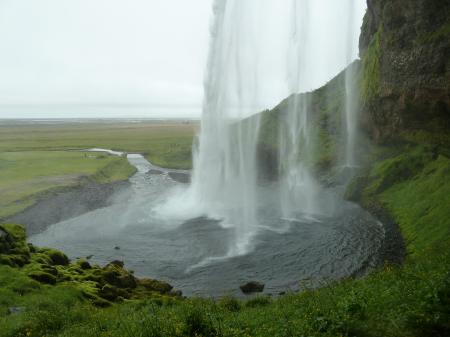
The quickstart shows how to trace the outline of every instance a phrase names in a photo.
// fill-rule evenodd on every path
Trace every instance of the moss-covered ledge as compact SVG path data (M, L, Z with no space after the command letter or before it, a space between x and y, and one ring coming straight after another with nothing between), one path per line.
M135 277L132 272L125 269L122 261L114 261L103 267L92 265L85 259L80 259L72 263L65 254L57 250L48 248L40 248L26 242L26 232L22 226L14 224L1 224L0 229L0 265L6 265L17 270L22 274L37 282L47 285L64 285L75 288L87 299L97 306L108 306L115 302L121 302L129 300L138 300L154 298L165 298L165 300L173 300L181 297L181 291L174 291L172 286L166 282L150 279L140 279Z
M405 241L407 254L420 255L442 239L450 236L450 219L448 209L450 202L450 159L443 148L410 144L405 144L393 147L379 147L374 150L370 163L359 175L353 179L346 192L346 198L357 203L385 221L391 221L399 226L402 235Z

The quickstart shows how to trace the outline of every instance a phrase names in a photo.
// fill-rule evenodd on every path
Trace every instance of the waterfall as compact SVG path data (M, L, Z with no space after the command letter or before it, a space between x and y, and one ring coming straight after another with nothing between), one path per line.
M344 166L348 168L353 168L357 166L357 160L356 147L358 132L358 115L357 115L359 104L359 92L355 81L356 75L356 69L353 65L346 68L345 75L345 129L346 139L345 143ZM351 1L346 3L345 9L348 14L348 18L346 40L346 51L345 60L346 64L350 64L355 59L358 52L358 44L359 28L361 24L360 18L362 7L356 2Z
M359 30L365 7L355 0L347 0L339 2L325 1L291 0L291 14L289 24L290 43L288 48L287 79L289 94L309 91L317 87L317 83L323 84L326 77L346 67L357 58ZM311 215L323 213L324 208L318 199L319 187L313 176L311 164L314 159L314 151L321 151L316 142L318 135L314 133L311 103L309 95L294 95L288 100L287 117L281 119L279 139L281 183L280 192L280 204L283 216L290 218L300 211ZM344 98L345 116L343 126L345 137L344 166L356 166L355 152L357 128L357 101L358 95L355 85L355 67L347 67L345 73L345 89ZM320 27L321 21L326 22L327 28Z
M257 197L256 192L257 180L256 148L258 139L259 117L249 119L245 122L238 122L258 110L258 55L259 49L257 45L259 25L257 8L260 1L216 0L214 4L214 23L211 30L211 41L208 68L205 84L205 94L198 152L195 156L192 186L194 197L208 215L219 218L235 229L235 240L228 254L237 255L246 251L257 226Z
M222 225L234 230L234 239L230 247L228 256L243 254L251 248L252 238L257 233L260 223L261 208L268 208L261 202L259 193L257 151L260 121L258 112L272 107L289 95L287 111L279 126L279 159L281 175L278 186L270 193L277 193L279 218L293 217L295 213L320 214L324 209L318 204L319 186L315 180L310 164L317 148L315 140L317 136L311 126L312 110L306 95L296 95L320 87L347 66L357 55L348 47L357 43L359 27L349 26L355 18L362 19L364 6L357 0L215 0L213 6L214 19L211 28L210 49L204 87L204 99L201 130L194 149L194 165L191 186L185 191L176 193L165 214L179 213L181 218L202 216L221 220ZM350 140L354 120L349 111L348 136ZM352 111L350 94L354 91L349 90L347 109ZM359 14L355 7L363 8ZM353 139L347 143L355 144Z

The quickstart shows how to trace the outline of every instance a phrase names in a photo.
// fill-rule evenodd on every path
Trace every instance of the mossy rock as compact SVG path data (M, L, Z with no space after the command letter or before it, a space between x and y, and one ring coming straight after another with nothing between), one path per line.
M69 259L63 252L49 248L39 248L27 243L25 229L18 225L0 225L0 263L15 268L20 267L22 272L31 279L42 284L53 285L65 283L81 291L84 297L88 299L95 305L101 307L109 306L114 302L120 302L126 299L138 300L143 299L151 299L158 295L169 298L180 297L181 293L172 292L173 287L165 282L148 279L139 280L133 276L133 272L125 269L123 261L114 261L103 267L92 265L85 259L81 259L71 264Z
M173 288L173 286L172 286L166 282L150 279L139 279L138 282L139 286L141 286L147 290L157 292L163 294L167 294L171 292Z
M68 257L63 253L57 250L49 248L43 248L39 250L39 253L42 253L46 255L50 258L51 262L51 264L56 265L60 265L65 266L69 265L70 261Z
M14 267L21 267L28 263L30 256L30 248L26 242L26 234L25 230L22 226L13 224L2 224L0 227L0 264L8 265Z
M83 270L87 270L92 269L92 267L89 262L85 259L81 259L77 261L76 260L76 264Z
M0 254L0 265L7 265L11 267L21 267L28 263L29 258L27 256L23 255L19 255L13 254L15 255L4 254Z
M0 229L8 234L16 242L21 242L25 243L26 239L26 232L24 227L20 225L14 224L2 224L1 226L0 224Z
M121 289L128 288L132 289L136 288L137 284L136 278L128 271L118 264L111 263L103 268L103 277L106 282Z
M36 270L27 274L29 277L39 282L47 284L55 285L57 281L57 278L53 275L49 273L42 271Z
M120 298L128 298L130 297L130 293L123 289L118 288L108 284L107 284L102 287L98 293L100 297L106 300L111 301L115 301Z

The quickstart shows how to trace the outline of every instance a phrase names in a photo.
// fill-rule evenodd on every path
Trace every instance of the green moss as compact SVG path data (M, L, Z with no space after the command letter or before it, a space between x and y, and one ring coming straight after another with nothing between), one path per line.
M154 291L162 294L166 294L170 292L173 288L170 284L158 280L148 279L140 279L138 282L139 285L147 290L152 291Z
M61 265L66 266L69 264L69 260L67 256L63 253L55 249L47 248L42 248L38 250L38 253L48 256L52 265Z
M57 280L57 278L53 275L47 272L39 270L32 270L34 271L30 271L27 275L31 278L39 282L46 284L52 284L52 285L56 284Z
M373 37L370 43L362 61L363 69L363 73L361 83L361 94L362 100L365 104L375 97L380 93L380 73L381 51L381 38L382 32L380 29Z
M118 181L122 181L126 180L136 172L136 168L129 163L125 158L114 158L103 168L90 178L99 183L109 183Z
M16 224L2 224L1 223L0 228L1 229L10 235L11 235L12 239L18 243L25 242L26 240L26 233L25 228L21 226Z
M266 296L258 296L256 297L251 299L245 302L245 306L249 308L263 307L268 305L272 303L272 301L270 297Z
M439 155L437 159L428 160L422 170L408 181L402 181L383 192L380 198L398 221L402 231L409 243L408 249L415 254L421 253L429 247L435 244L444 238L448 237L450 233L450 216L449 212L450 198L450 159Z
M444 39L448 38L450 34L450 23L448 22L447 22L437 29L435 31L427 33L421 36L417 39L420 45L421 44L430 43L437 40Z
M408 145L401 148L386 148L379 151L377 162L368 172L354 179L347 190L346 194L349 199L360 202L368 209L374 211L381 209L387 210L398 224L406 240L409 253L414 254L423 254L427 249L450 236L450 215L449 211L450 199L450 160L448 156L442 154L447 152L440 148Z
M21 226L13 224L0 224L0 229L4 234L0 238L0 264L5 264L11 266L22 266L26 264L29 260L30 256L30 249L26 242L26 234L25 229Z
M237 312L241 310L241 303L236 298L228 296L221 298L218 302L219 305L227 310L231 312Z
M372 194L381 192L393 185L408 179L420 172L429 162L433 160L434 154L428 149L421 147L415 147L411 149L407 149L401 154L389 159L383 161L374 167L370 175L371 183L368 187L368 193Z

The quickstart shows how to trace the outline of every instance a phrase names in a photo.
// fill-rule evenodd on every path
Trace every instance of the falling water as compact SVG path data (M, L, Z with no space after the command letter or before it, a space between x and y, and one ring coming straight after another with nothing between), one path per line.
M304 1L291 0L290 34L290 42L287 51L288 56L287 69L287 80L289 93L297 93L315 89L318 83L323 84L327 77L349 65L357 56L357 48L359 29L364 8L358 1L350 0L339 2L303 0ZM314 156L314 151L322 151L316 145L317 136L312 125L312 116L310 96L306 95L294 95L288 100L287 117L281 120L279 140L280 156L280 171L282 175L280 194L281 208L285 217L291 217L300 211L309 214L319 214L324 212L323 206L318 203L319 187L313 176L311 164ZM346 136L345 145L345 166L355 166L355 160L357 95L354 80L354 67L349 67L345 72L345 115L344 132ZM326 28L320 26L321 21L326 22Z
M215 21L212 29L210 51L206 81L202 123L198 152L195 157L192 190L195 200L201 205L205 205L205 213L222 219L226 224L235 228L235 240L230 250L229 255L237 255L246 251L257 226L256 163L256 147L258 138L259 118L252 118L243 123L237 122L257 111L258 97L258 30L259 26L258 15L258 1L250 1L216 0L214 4Z
M179 213L182 217L206 216L221 220L223 225L234 229L235 239L230 247L228 256L243 254L251 248L252 238L259 229L261 201L257 178L258 174L257 151L260 121L258 112L271 107L289 95L312 90L323 85L356 58L354 50L349 50L349 40L356 44L360 27L348 27L355 17L362 18L364 5L352 6L362 1L352 0L337 1L331 0L214 0L214 12L207 72L201 129L194 155L194 166L192 183L188 190L177 194L166 209L168 214ZM310 164L316 150L315 136L311 123L311 113L310 104L305 95L294 95L288 102L287 117L282 120L280 127L279 151L281 176L278 188L270 193L279 193L279 217L290 217L298 211L309 214L320 214L323 208L318 204L319 187L313 176ZM361 14L353 13L355 7L362 7ZM349 117L349 126L354 118Z
M348 66L345 71L345 132L346 136L345 149L345 155L344 166L347 167L352 168L357 166L356 146L358 129L358 119L359 93L355 79L357 75L356 72L357 70L355 66ZM356 2L351 1L346 3L345 9L348 14L348 19L346 39L346 64L350 64L355 59L358 52L358 38L360 22L361 13L359 12L361 9Z
M288 101L286 118L280 119L279 146L279 159L281 176L280 187L280 204L282 215L286 218L290 218L299 211L310 214L316 213L316 205L317 185L310 171L306 164L312 155L312 128L310 127L309 104L308 97L293 95ZM309 1L298 1L292 0L290 5L291 9L289 33L289 45L287 51L288 60L286 69L288 89L289 93L299 93L302 87L305 87L308 60L308 47L311 42L310 29L310 14Z

